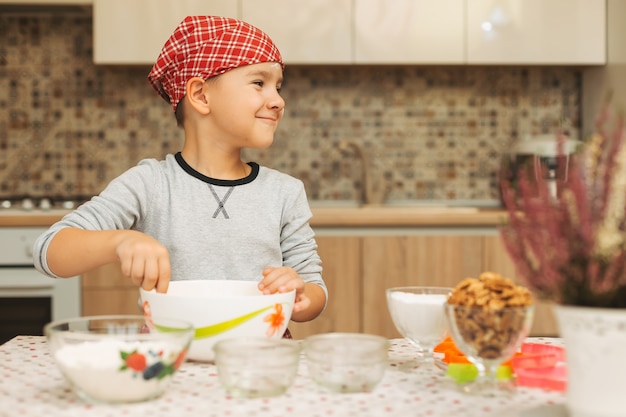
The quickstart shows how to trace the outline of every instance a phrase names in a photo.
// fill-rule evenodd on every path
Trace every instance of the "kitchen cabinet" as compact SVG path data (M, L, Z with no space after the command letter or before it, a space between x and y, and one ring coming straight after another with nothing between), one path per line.
M393 0L310 0L303 2L280 0L93 0L94 42L94 62L98 64L153 64L164 43L178 23L187 15L210 14L240 18L266 31L278 46L287 64L437 64L572 65L602 65L606 63L606 0Z
M401 337L395 328L388 312L385 289L397 286L445 286L452 287L466 277L477 277L483 271L494 271L518 281L513 265L494 229L475 231L456 228L451 232L430 231L426 228L417 228L377 232L375 228L359 228L348 233L333 231L333 227L327 228L317 236L318 252L323 262L323 275L329 291L329 298L327 308L313 321L301 323L290 322L289 328L295 339L302 339L313 334L331 332L361 332L377 334L391 338ZM83 315L106 314L140 314L137 304L139 291L127 277L122 276L118 264L109 264L83 275ZM538 302L531 334L537 336L553 336L557 334L557 326L550 303Z
M392 338L401 337L395 328L388 312L385 289L398 286L444 286L453 287L465 277L478 277L481 272L493 271L518 281L513 264L494 228L487 233L482 232L443 233L430 234L426 231L411 231L406 234L391 234L361 235L361 246L362 294L359 306L360 326L359 331L376 334ZM553 336L559 333L550 303L537 302L534 322L530 334L536 336ZM333 276L324 275L326 280L332 284Z
M371 234L376 228L360 228L356 231L337 231L327 227L317 236L318 252L323 262L323 276L329 291L328 305L325 311L313 321L304 323L291 323L289 327L294 337L299 339L315 333L334 332L361 332L377 334L392 338L401 337L395 328L388 313L385 289L390 287L415 285L454 286L465 276L477 276L482 270L482 235L439 235Z
M289 325L297 339L319 332L344 331L371 333L391 338L401 337L393 324L387 308L386 289L391 287L424 285L453 287L465 277L478 277L481 272L494 271L520 282L516 275L514 267L495 229L475 231L470 229L449 231L442 229L432 232L426 228L406 229L406 231L372 232L377 228L363 228L353 236L334 235L331 228L317 238L324 267L324 279L329 288L329 307L320 317L310 322ZM531 336L556 336L558 332L551 305L538 301ZM337 285L349 285L341 289Z
M606 0L467 0L467 63L472 64L606 64Z
M288 64L348 64L352 62L352 0L308 0L304 2L295 2L291 0L241 0L241 19L259 28L268 34L276 44L281 52L284 61Z
M328 288L329 298L326 309L314 320L302 323L291 322L288 327L294 338L301 339L313 334L331 332L359 332L361 327L360 297L363 290L362 283L361 238L357 236L318 236L316 240L318 244L318 251L323 263L323 276Z
M229 0L93 0L93 16L94 60L95 64L142 64L153 65L164 44L178 24L188 15L218 15L228 17L239 17L238 1Z
M120 266L116 263L111 263L83 274L82 279L82 313L84 316L95 315L118 314L141 314L138 305L139 291L137 286L132 283L132 281L121 273Z
M433 234L415 235L400 235L364 236L362 258L363 266L363 294L361 310L363 319L362 332L377 334L392 338L401 337L395 328L388 311L385 291L388 288L400 286L442 286L453 287L465 277L478 275L482 270L482 235L446 235Z
M387 0L354 0L354 40L355 60L356 64L379 64L383 63L394 64L463 64L465 57L464 49L465 25L465 0L395 0L391 2Z

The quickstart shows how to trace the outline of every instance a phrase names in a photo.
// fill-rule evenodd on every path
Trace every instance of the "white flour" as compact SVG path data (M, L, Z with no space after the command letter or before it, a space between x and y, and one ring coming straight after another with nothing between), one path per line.
M166 366L173 364L181 349L176 345L163 342L130 342L119 340L104 340L63 346L54 355L58 365L64 374L81 393L93 400L104 402L130 402L153 398L161 394L170 382L172 373L160 379L155 377L145 379L142 370L135 370L128 366L122 370L125 363L121 356L121 352L131 353L135 351L145 357L145 369L159 362Z
M445 294L417 294L405 292L391 292L390 297L394 300L388 304L391 315L395 324L402 335L418 343L421 347L429 349L438 343L443 339L447 327L445 319L444 304L447 298Z

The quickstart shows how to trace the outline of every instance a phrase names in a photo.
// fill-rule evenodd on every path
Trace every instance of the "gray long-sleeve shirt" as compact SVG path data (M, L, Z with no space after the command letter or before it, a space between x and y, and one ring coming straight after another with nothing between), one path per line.
M169 249L173 280L205 279L262 280L262 269L267 266L290 266L307 282L317 284L327 291L321 275L322 268L313 231L309 224L311 213L302 182L286 174L250 162L251 175L239 180L219 180L204 176L185 163L180 154L168 155L164 160L146 159L113 180L103 191L50 227L34 244L35 267L45 274L55 278L46 261L46 251L53 236L62 228L73 227L89 230L108 230L131 229L147 233Z

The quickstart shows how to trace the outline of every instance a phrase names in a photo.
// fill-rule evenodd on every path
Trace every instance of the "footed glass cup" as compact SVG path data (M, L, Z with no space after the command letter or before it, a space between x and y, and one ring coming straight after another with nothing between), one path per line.
M446 338L446 323L444 305L452 289L448 287L416 286L407 286L405 287L394 287L386 290L386 295L388 307L393 323L400 334L419 350L420 359L404 366L414 367L423 364L433 364L433 348Z
M478 370L477 378L467 383L459 385L460 389L467 393L490 397L506 395L515 391L515 384L511 381L498 381L497 376L497 368L505 361L512 357L519 348L529 332L532 323L534 312L534 306L507 307L497 309L487 308L480 306L464 306L452 305L445 303L445 311L450 335L458 348Z

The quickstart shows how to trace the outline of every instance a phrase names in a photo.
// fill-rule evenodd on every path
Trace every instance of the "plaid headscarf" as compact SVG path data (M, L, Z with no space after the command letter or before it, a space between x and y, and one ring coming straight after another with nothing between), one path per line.
M199 77L204 79L221 74L238 67L264 62L279 62L284 69L284 64L279 51L269 36L257 28L245 22L236 19L213 16L188 16L179 25L166 42L147 79L153 87L164 99L170 103L175 111L178 104L185 94L186 83L190 78Z

